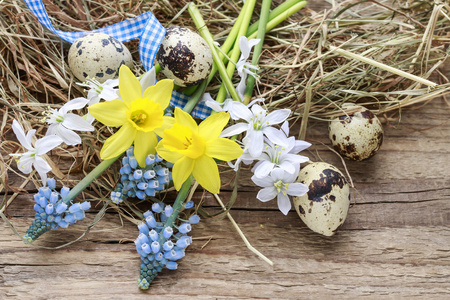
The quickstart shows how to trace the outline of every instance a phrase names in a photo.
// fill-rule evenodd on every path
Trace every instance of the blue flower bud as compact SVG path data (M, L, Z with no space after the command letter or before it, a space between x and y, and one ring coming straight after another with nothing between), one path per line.
M59 199L59 193L56 192L52 192L50 196L49 202L53 204L56 204Z
M125 165L129 163L129 160L127 156L124 156L122 159L122 165Z
M157 241L159 239L159 235L158 234L153 228L149 233L149 236L152 241Z
M148 187L151 188L155 189L159 187L159 182L156 180L150 180L148 183Z
M141 222L142 223L138 224L138 228L140 233L147 235L149 234L149 229L147 225L145 223Z
M149 170L144 173L144 178L148 180L149 179L151 179L155 177L156 175L155 171L153 170Z
M140 233L134 242L135 242L135 245L140 247L141 246L146 243L150 243L149 238L144 233Z
M145 159L145 164L148 166L154 163L155 161L155 155L149 154Z
M168 217L164 214L160 214L160 218L161 222L166 222L166 221Z
M134 156L130 156L129 159L129 164L132 169L136 169L138 167L138 163L135 157Z
M75 211L74 216L75 220L79 221L83 219L84 219L85 215L85 212L82 210L80 210L76 212Z
M157 225L155 218L152 216L148 216L145 220L147 224L149 227L150 228L155 228Z
M136 197L139 199L144 200L146 196L145 192L143 191L136 191Z
M47 199L49 199L50 198L51 190L49 187L43 187L39 188L39 194Z
M192 229L190 224L188 223L184 223L178 228L179 232L180 232L184 234L190 232L191 230Z
M133 176L135 180L138 180L142 178L143 174L143 173L141 169L138 169L134 171Z
M146 254L150 254L151 252L151 247L146 243L144 243L141 247L142 251Z
M148 183L146 182L141 182L137 184L138 189L142 190L146 190L148 187Z
M190 200L192 201L189 201L184 204L184 208L189 209L189 208L193 208L194 206L194 201Z
M147 211L143 213L144 218L148 217L149 216L153 216L153 212L149 210L147 210Z
M164 233L163 231L164 238L168 239L172 236L173 232L173 229L170 227L165 227L164 229Z
M54 219L54 220L55 223L59 223L62 219L63 218L59 215L56 215Z
M196 214L195 214L189 217L189 223L192 224L196 224L200 222L200 217Z
M156 261L160 261L163 260L164 256L160 251L159 253L155 254L155 259Z
M41 207L45 209L45 208L47 205L48 204L46 198L42 197L40 197L38 201L38 203Z
M169 175L169 171L168 168L162 167L158 167L160 168L155 169L157 175L160 176L167 176Z
M39 203L39 198L42 196L38 193L33 196L33 197L36 203Z
M63 203L60 203L56 208L56 212L57 214L61 214L67 210L67 204ZM60 226L62 227L61 224Z
M176 270L178 265L175 261L170 261L166 263L166 268L170 269L171 270Z
M173 242L169 240L170 241L166 241L163 245L163 249L166 251L168 251L172 250L172 249L174 246Z
M163 157L162 159L160 156L156 154L155 156L155 160L156 162L160 162L163 161Z
M178 240L176 243L177 247L184 248L185 248L191 244L192 240L193 239L189 236L184 236L179 239Z
M172 215L173 211L173 207L170 205L166 205L165 208L165 214L168 218L169 217Z
M85 211L91 208L91 205L89 201L85 201L81 203L80 204L81 208L84 212Z
M156 254L157 253L160 251L160 245L158 241L153 241L151 245L152 252Z
M126 164L120 169L123 169L123 174L130 174L132 171L130 164Z
M53 213L54 209L53 204L49 203L51 204L48 204L45 208L45 212L50 215L51 214Z
M67 223L71 224L75 223L76 220L74 215L69 213L70 214L66 214L64 218L64 219Z
M47 218L47 222L51 223L54 222L55 218L53 215L48 215Z
M69 208L69 212L71 213L75 213L81 210L81 206L80 203L74 203L76 204L72 204Z
M43 212L44 210L40 205L36 203L34 206L34 210L39 213Z
M64 220L59 220L61 221L57 222L58 226L60 226L62 228L68 228L69 224Z
M150 197L151 197L155 196L156 192L155 189L151 188L147 188L145 191L145 194Z
M56 187L56 180L53 178L48 178L47 180L47 184L50 189L55 189Z
M169 176L159 176L157 179L159 183L160 187L161 186L165 184L168 184L169 182Z
M62 187L60 191L61 198L65 198L69 193L70 192L70 188L66 187Z
M167 260L172 260L172 257L173 259L176 255L176 251L173 249L169 251L166 251L164 254L164 258L169 259Z
M129 157L133 156L134 154L134 146L130 146L126 151L126 155Z
M160 203L156 202L158 203L154 203L152 206L152 211L156 213L161 213L161 212L163 209L164 204Z

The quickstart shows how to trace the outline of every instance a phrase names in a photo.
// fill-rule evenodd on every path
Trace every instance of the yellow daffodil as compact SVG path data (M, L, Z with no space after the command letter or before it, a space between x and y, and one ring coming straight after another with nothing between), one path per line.
M117 99L110 101L95 104L89 107L89 111L97 120L105 125L113 127L121 127L118 131L106 140L101 150L100 155L102 159L108 159L116 157L128 149L134 143L134 150L135 156L140 166L145 166L145 159L148 154L154 154L156 146L158 142L156 135L162 136L164 130L172 126L174 119L170 117L164 116L164 111L169 104L173 88L173 81L168 79L162 80L155 85L149 87L142 93L140 82L126 65L122 65L119 71L119 88L121 99Z
M159 156L170 162L174 163L172 175L175 187L178 191L191 173L197 182L210 192L217 194L220 190L220 178L218 168L214 158L224 161L229 161L237 158L242 155L243 151L237 143L228 139L219 137L220 134L230 118L229 113L221 112L211 116L206 119L198 125L189 114L175 107L175 124L170 128L164 131L163 138L158 144L156 149Z

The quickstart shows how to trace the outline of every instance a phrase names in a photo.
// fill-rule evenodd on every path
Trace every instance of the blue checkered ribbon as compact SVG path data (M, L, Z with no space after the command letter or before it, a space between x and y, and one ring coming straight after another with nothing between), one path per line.
M95 30L92 32L101 32L114 37L120 41L125 42L136 38L140 38L139 45L139 52L142 63L145 69L149 70L153 65L154 58L165 35L166 31L165 29L151 12L149 12L139 15L132 19L123 21L119 23ZM77 39L89 33L85 31L73 32L68 32L55 29L51 23L42 0L24 0L29 8L42 24L48 29L66 41L72 43ZM210 115L211 109L201 101L196 107L191 114L195 117L203 119ZM171 101L171 105L175 107L183 107L189 99L187 95L174 91Z

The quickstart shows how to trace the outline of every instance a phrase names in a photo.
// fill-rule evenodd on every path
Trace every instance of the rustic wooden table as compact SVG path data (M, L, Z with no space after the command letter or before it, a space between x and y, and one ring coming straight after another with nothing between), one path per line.
M409 108L401 113L401 123L384 121L385 139L381 151L371 159L361 162L345 161L357 189L352 198L352 206L345 224L334 237L322 237L305 227L293 209L286 217L278 211L275 201L262 203L255 198L257 190L248 180L241 180L239 197L231 213L252 245L274 262L273 268L247 249L228 219L204 220L193 228L194 243L190 246L176 271L164 270L151 285L150 290L142 292L137 288L140 260L133 243L137 228L111 211L79 242L58 250L51 250L26 246L2 220L0 227L0 299L137 299L149 297L183 299L227 299L234 298L291 299L312 298L316 299L369 298L375 299L396 298L449 299L450 292L450 105L444 98L437 98L423 106ZM314 161L323 160L343 170L342 161L322 143L329 145L325 123L310 123L307 137L314 145L307 154ZM32 193L18 196L7 211L16 229L23 235L34 216ZM42 246L54 247L79 237L96 214L94 208L84 221L65 230L55 230L45 234L35 243ZM218 204L206 195L206 206L217 209ZM9 185L18 186L23 182L16 177L10 176ZM225 201L230 193L224 192Z

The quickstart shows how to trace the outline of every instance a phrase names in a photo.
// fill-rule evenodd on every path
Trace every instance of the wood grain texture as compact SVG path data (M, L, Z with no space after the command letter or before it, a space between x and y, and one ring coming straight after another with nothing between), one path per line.
M150 290L142 292L137 287L140 260L133 242L137 234L136 226L121 218L112 210L78 242L58 250L43 249L38 246L55 247L79 237L94 218L101 205L90 210L85 220L67 229L48 232L36 242L36 247L24 245L4 221L0 222L0 299L145 299L283 299L449 299L450 292L450 108L444 99L438 98L423 106L410 108L402 112L401 123L383 120L385 138L381 150L371 159L361 162L344 161L356 187L352 195L352 205L345 223L334 237L324 237L310 231L301 221L293 209L286 217L278 211L275 201L263 203L256 199L257 188L250 182L248 169L242 172L239 182L240 193L231 213L253 246L275 262L272 268L248 250L227 219L220 218L201 221L193 230L194 241L176 271L164 270L151 285ZM324 160L344 171L341 160L329 148L326 124L311 122L306 139L315 145L305 153L314 161ZM32 195L36 188L29 183L25 188L31 193L19 195L7 209L10 220L20 234L24 234L34 215ZM219 207L211 195L204 195L205 207L212 212L219 212ZM8 184L17 187L23 182L17 175L9 174ZM323 2L310 1L309 9L319 10L326 6ZM224 201L228 201L231 191L225 186L221 195ZM231 173L222 178L224 182L231 180ZM197 193L194 198L199 201L203 193Z

